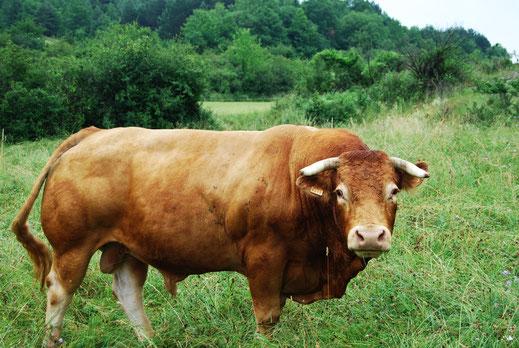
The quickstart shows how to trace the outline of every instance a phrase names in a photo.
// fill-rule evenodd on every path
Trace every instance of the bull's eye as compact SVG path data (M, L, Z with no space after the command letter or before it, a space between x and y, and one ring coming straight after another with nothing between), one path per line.
M391 196L392 194L393 196L398 194L399 190L398 188L394 188L391 192Z
M342 198L344 195L341 189L338 189L336 190L337 196Z

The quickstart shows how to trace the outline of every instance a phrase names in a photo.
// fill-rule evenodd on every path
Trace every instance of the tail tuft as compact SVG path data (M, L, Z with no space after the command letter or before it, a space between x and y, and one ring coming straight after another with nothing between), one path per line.
M52 255L49 249L40 239L36 237L29 231L29 227L27 223L19 223L15 220L12 225L12 230L16 235L18 240L27 251L34 265L34 274L37 279L39 278L41 283L41 288L44 287L46 277L50 271L52 263Z

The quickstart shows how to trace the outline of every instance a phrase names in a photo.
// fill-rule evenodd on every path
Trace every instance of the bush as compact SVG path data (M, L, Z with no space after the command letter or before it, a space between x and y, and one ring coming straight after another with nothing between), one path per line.
M270 56L266 63L265 71L257 77L263 84L262 94L270 96L288 93L294 89L298 82L302 79L303 73L303 64L298 58L290 59L280 56Z
M393 104L399 101L413 101L422 96L422 92L419 87L419 83L409 71L403 71L401 72L390 72L384 75L376 84L371 87L369 92L371 97L376 100L389 104Z
M486 74L494 74L498 72L503 70L507 70L513 68L514 64L509 57L494 57L491 59L485 59L480 60L481 70Z
M424 91L432 91L440 89L446 86L450 86L460 82L466 81L468 74L468 65L462 60L463 55L459 46L451 42L455 34L454 30L450 35L438 43L424 42L425 47L418 49L419 48L408 47L405 53L405 64L408 69L414 76Z
M55 56L24 48L8 43L0 50L0 73L0 128L5 128L9 140L17 141L75 131L83 127L92 125L105 128L120 126L139 126L151 128L194 127L214 127L211 114L202 110L198 104L206 84L203 67L190 47L173 41L163 42L149 29L141 29L134 24L125 26L114 25L99 33L99 37L85 42L85 47L75 51L68 48Z
M308 75L306 82L306 90L313 93L321 93L342 92L351 89L356 86L361 86L367 84L363 74L365 68L365 64L361 56L351 49L349 51L325 50L316 54L311 60Z
M336 123L340 123L345 122L351 119L356 120L361 120L365 111L373 102L366 93L355 91L347 91L347 92L318 95L314 95L309 101L306 111L306 115L309 120L318 124L321 124L329 122Z
M392 51L380 51L375 57L372 61L367 64L363 73L371 82L374 83L384 77L386 73L393 72L400 72L405 68L404 63L404 57L396 52Z
M176 42L171 42L166 46L161 43L157 34L148 29L138 28L135 24L123 26L114 25L99 34L97 40L91 40L84 56L85 64L74 68L72 74L77 76L77 88L73 91L73 95L83 107L85 114L85 125L92 125L104 127L129 126L139 126L153 128L167 128L191 126L206 122L207 114L201 113L198 103L204 88L204 75L200 64L198 64L191 49Z
M472 107L468 108L468 113L472 121L490 123L499 115L504 116L508 120L519 115L519 78L515 77L510 79L502 78L497 78L493 80L479 80L475 81L475 86L477 91L487 96L487 100L481 104L473 103Z
M0 129L5 129L7 141L33 140L41 137L54 135L64 132L78 130L82 124L82 119L75 116L67 109L67 99L53 84L53 77L50 71L60 70L57 66L52 64L46 65L45 60L40 52L18 46L10 43L0 49Z
M208 89L207 87L205 98L212 100L222 98L232 100L235 95L239 94L242 90L238 72L231 63L228 57L224 55L209 54L205 53L202 57L202 61L205 67L207 83Z
M46 91L40 88L27 89L22 83L16 82L12 84L10 90L4 95L4 99L0 105L0 124L5 130L6 137L8 141L26 140L31 140L72 130L78 130L82 124L82 120L72 115L64 108L63 103L59 96L53 95Z

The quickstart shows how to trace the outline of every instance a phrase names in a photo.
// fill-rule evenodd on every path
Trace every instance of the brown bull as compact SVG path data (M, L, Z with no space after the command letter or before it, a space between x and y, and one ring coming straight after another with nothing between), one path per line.
M168 291L175 295L177 282L192 274L226 270L236 271L246 276L250 287L258 330L264 332L274 325L287 298L303 303L342 296L350 279L365 268L367 261L390 249L397 204L396 192L418 187L428 175L426 162L413 164L370 149L353 133L340 129L320 130L308 127L281 126L260 132L222 132L187 130L150 130L135 128L102 130L92 127L76 133L60 145L42 171L28 199L13 223L12 229L31 257L43 284L48 286L46 322L50 330L49 345L53 345L61 335L64 312L84 277L90 259L96 250L102 250L101 271L114 274L113 289L129 319L135 326L139 336L151 336L153 332L143 308L142 289L149 265L158 269L164 277ZM53 250L53 259L48 248L30 233L26 222L31 209L45 180L41 209L42 228Z

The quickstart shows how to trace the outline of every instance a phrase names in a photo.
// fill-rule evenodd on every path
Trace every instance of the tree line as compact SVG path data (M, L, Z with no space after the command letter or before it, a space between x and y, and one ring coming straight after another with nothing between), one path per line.
M210 115L199 107L200 99L226 100L263 99L293 93L306 99L305 113L315 121L348 115L360 115L368 105L417 99L434 90L466 81L476 65L488 70L511 63L505 49L499 45L492 46L485 36L470 29L454 28L442 31L432 28L406 28L383 12L375 3L363 0L240 0L3 0L0 5L0 128L5 128L9 140L35 139L39 137L73 131L88 125L107 127L134 125L157 128L172 127L216 127Z
M183 37L200 51L208 49L224 49L230 45L233 36L241 29L249 29L252 35L256 36L264 47L272 48L275 53L309 58L319 51L329 48L343 50L354 47L364 53L373 49L396 50L404 44L421 45L424 40L437 40L438 31L431 26L424 28L406 28L383 12L377 4L364 0L306 0L301 3L296 0L100 0L2 0L0 7L0 30L7 30L12 34L14 42L30 48L42 48L43 42L42 37L60 37L70 42L94 37L97 31L114 23L124 24L136 22L139 27L146 27L158 33L163 40L179 36ZM461 47L467 55L477 50L489 57L504 57L508 53L499 45L491 45L487 38L471 29L458 28L457 33L463 40Z

